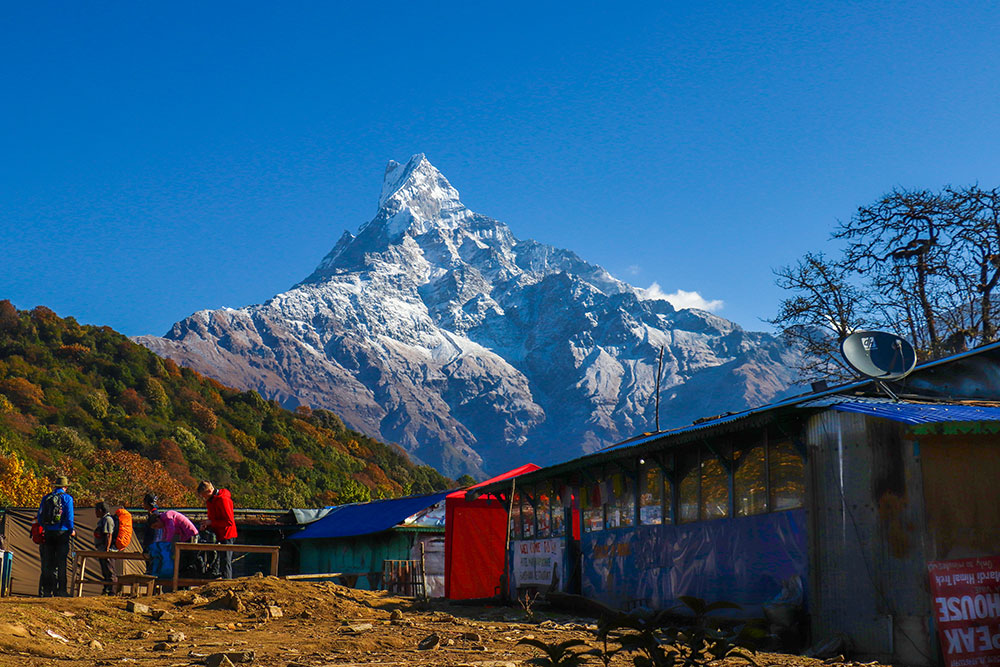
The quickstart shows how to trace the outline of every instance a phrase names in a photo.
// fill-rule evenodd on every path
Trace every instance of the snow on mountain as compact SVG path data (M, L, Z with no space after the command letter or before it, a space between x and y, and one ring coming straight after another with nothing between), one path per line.
M351 427L402 446L413 456L449 474L496 472L528 460L543 464L574 456L653 428L655 379L659 349L665 348L661 398L661 426L678 425L699 417L763 404L786 392L795 379L789 365L794 355L771 335L746 331L721 317L693 309L680 310L567 251L515 237L504 223L468 210L446 178L421 153L403 164L391 161L386 168L377 215L354 234L346 232L307 279L260 305L198 312L176 324L164 337L142 336L136 339L152 350L236 387L252 388L289 405L305 404L335 410Z

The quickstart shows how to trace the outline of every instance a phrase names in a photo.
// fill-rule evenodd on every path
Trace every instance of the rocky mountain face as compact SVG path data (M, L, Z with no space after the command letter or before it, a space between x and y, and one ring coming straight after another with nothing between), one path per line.
M301 404L331 409L353 428L404 447L412 456L449 474L497 472L527 461L543 464L569 458L654 428L657 356L664 349L661 388L661 427L676 426L701 417L763 404L787 392L794 379L790 366L794 354L769 334L746 331L723 318L696 309L677 310L665 300L645 298L645 293L568 251L515 237L505 224L467 209L445 177L421 154L402 164L391 161L386 169L377 215L354 234L346 232L306 280L260 305L198 312L176 324L164 337L142 336L136 340L156 352L233 386L255 389L290 406Z

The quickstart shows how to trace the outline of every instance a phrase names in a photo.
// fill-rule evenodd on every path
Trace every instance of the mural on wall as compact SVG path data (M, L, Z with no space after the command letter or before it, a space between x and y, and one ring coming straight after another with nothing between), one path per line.
M748 615L760 615L763 603L780 594L784 580L797 576L805 578L808 563L804 510L792 510L753 516L676 525L644 526L583 534L583 594L616 607L636 602L652 608L673 607L679 595L691 595L709 600L728 600L741 604Z

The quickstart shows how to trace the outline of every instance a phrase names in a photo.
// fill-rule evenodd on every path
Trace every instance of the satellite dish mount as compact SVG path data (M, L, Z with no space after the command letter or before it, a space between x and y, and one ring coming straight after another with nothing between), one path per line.
M897 381L907 376L916 366L916 354L912 345L904 339L892 333L873 331L858 331L841 340L841 352L848 365L859 373L875 380L875 384L895 400L899 398L886 386L886 381Z

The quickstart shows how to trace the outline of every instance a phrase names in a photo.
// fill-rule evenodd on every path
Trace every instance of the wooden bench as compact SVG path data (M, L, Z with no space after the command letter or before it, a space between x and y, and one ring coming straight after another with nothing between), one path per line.
M128 586L130 595L134 596L138 595L144 590L143 596L150 597L153 595L156 582L156 577L144 574L127 574L117 576L114 586L115 593L120 593L124 586Z
M72 569L70 590L74 596L81 597L83 593L83 586L87 583L98 583L104 585L115 585L114 581L110 582L97 579L89 580L85 577L87 560L91 558L128 561L129 560L147 560L147 556L139 552L110 552L94 550L82 550L76 552ZM128 577L137 575L121 575Z

